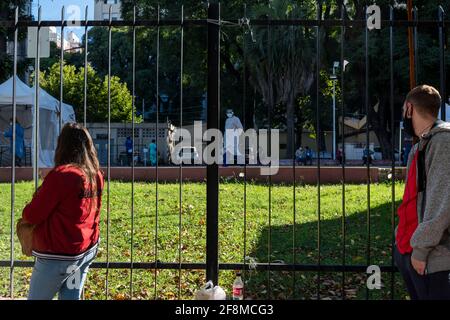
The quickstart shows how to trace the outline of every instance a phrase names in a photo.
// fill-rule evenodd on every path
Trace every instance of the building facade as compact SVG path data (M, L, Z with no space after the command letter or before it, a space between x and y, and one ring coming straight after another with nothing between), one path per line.
M121 20L121 1L119 0L95 0L94 13L94 20L109 20L109 12L111 6L111 16L112 20Z
M143 123L135 124L134 139L133 136L132 125L129 123L111 123L111 134L110 138L111 152L111 166L122 166L126 165L127 159L126 148L125 144L127 137L132 137L134 145L136 162L140 165L150 166L148 149L150 144L154 139L158 144L159 164L168 164L169 160L168 154L169 150L169 140L171 132L174 128L166 123L159 123L158 126L154 123ZM87 127L93 139L98 155L101 165L107 165L108 145L108 123L87 123Z

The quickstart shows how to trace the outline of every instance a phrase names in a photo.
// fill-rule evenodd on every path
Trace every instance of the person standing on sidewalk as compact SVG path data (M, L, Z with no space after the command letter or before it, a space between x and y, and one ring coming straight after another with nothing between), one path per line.
M398 210L399 222L395 235L396 243L394 250L394 259L404 280L407 289L412 300L427 300L431 299L450 300L450 196L450 123L444 122L437 119L441 104L441 97L436 89L427 85L422 85L415 88L408 93L403 106L404 129L411 136L419 139L410 152L408 161L406 185L402 203Z

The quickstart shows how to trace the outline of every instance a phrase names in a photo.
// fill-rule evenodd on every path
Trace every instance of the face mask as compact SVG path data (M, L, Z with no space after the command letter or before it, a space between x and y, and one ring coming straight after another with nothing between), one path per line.
M412 118L408 118L405 116L403 116L403 124L404 130L408 135L412 137L416 137L416 136L413 125Z
M227 113L227 117L230 118L233 116L233 113Z

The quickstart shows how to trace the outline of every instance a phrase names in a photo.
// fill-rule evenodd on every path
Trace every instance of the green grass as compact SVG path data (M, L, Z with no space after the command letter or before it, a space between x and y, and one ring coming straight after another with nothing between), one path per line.
M220 183L219 244L219 255L221 263L244 262L244 238L246 242L247 255L259 262L280 261L290 263L294 262L305 264L316 264L318 260L318 191L316 186L295 186L295 226L294 221L294 189L292 185L275 185L271 187L271 206L269 211L269 189L267 185L248 183L246 187L246 231L244 237L244 184L236 181ZM317 272L271 272L254 270L245 273L248 299L315 299L317 295ZM184 183L182 187L182 226L181 230L182 262L205 262L206 255L206 183ZM192 299L195 292L204 282L204 271L181 270L181 296L178 292L178 270L158 270L156 292L155 296L154 270L133 270L133 299ZM367 264L367 185L347 185L345 195L346 226L345 264ZM370 237L370 264L391 265L391 249L392 189L390 184L372 184L370 195L371 220ZM342 264L342 185L321 186L320 204L321 264ZM156 187L154 183L135 183L133 258L135 262L153 262L155 253ZM131 183L112 182L110 188L110 218L109 261L131 261ZM158 184L158 259L162 262L178 262L179 230L179 184ZM105 296L106 282L106 269L91 269L85 288L85 297L89 299L130 299L130 271L125 269L110 269L108 277L109 295ZM10 244L10 184L0 184L0 260L9 260ZM320 289L321 299L340 299L342 278L342 273L320 273ZM366 273L345 273L345 290L347 299L364 299L366 294ZM31 273L31 268L16 268L14 272L14 285L15 297L26 297ZM20 217L22 208L31 198L33 191L33 183L16 183L15 218ZM382 273L383 289L369 291L369 299L388 299L391 295L391 274ZM103 204L101 231L102 240L97 261L106 261L106 210L107 198L105 189ZM0 296L7 296L9 291L9 268L0 268ZM230 295L233 279L233 271L220 271L220 284ZM398 273L395 277L395 299L406 298ZM21 254L19 240L15 237L15 255L17 260L28 260ZM402 195L404 185L400 183L395 187L397 207ZM267 256L270 236L271 257Z

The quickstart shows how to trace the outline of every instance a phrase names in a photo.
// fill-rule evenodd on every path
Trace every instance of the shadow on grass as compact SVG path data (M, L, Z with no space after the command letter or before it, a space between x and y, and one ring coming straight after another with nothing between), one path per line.
M378 290L366 290L367 273L361 272L324 272L310 271L272 271L252 269L243 273L246 284L246 297L252 299L317 299L320 292L320 299L353 299L391 299L392 283L394 288L394 299L404 299L406 295L399 273L381 272L382 288ZM322 220L320 224L320 265L368 265L391 266L392 234L392 211L391 202L382 205L371 208L370 217L370 230L368 226L367 211L362 211L348 215L345 220L345 254L343 243L343 218ZM319 265L319 223L315 221L301 224L266 227L263 230L253 251L247 255L257 262L266 263L280 263L310 265ZM396 202L395 209L400 204Z

